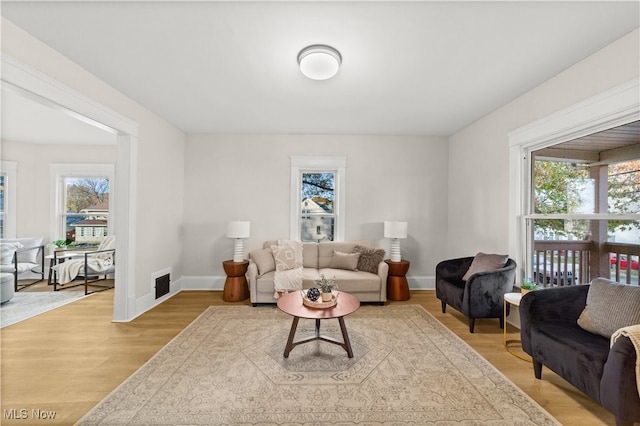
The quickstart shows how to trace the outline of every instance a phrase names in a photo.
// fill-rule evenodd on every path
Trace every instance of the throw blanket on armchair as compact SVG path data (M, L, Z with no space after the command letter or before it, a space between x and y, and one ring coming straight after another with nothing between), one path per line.
M74 280L80 273L84 271L85 258L84 254L81 258L68 260L53 267L58 274L58 283L65 284ZM91 254L87 255L87 265L93 272L100 273L108 270L113 264L113 260L114 252L106 252L102 253ZM115 236L107 236L101 243L96 251L111 250L115 249Z
M638 388L638 392L640 396L640 324L639 324L621 328L616 331L611 337L611 347L619 337L624 336L629 338L633 344L635 348L636 352L636 381Z
M303 247L301 242L297 241L282 240L278 242L278 246L271 246L276 266L274 274L274 298L279 298L279 292L286 292L300 290L302 289L303 277L302 266L303 268Z

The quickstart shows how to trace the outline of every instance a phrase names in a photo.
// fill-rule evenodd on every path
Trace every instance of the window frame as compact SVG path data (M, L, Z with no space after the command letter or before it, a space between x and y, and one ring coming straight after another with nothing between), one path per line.
M302 200L301 196L302 182L302 173L313 172L331 172L335 174L334 190L335 192L334 203L334 241L345 241L346 183L346 173L347 157L321 156L290 156L291 165L290 186L291 187L290 210L290 240L301 241L301 213L300 208Z
M559 111L511 131L508 135L509 143L509 251L518 265L516 277L516 282L521 282L527 271L532 269L532 242L527 222L535 218L532 205L532 152L564 142L635 121L640 120L640 101L637 95L640 85L640 78L635 78ZM607 219L607 215L566 215L567 219ZM621 215L614 215L619 219Z
M105 177L109 179L109 205L107 234L112 236L115 232L115 196L114 192L115 184L115 164L50 164L50 223L51 241L58 239L66 238L66 227L63 226L62 216L67 214L63 210L65 203L65 197L66 191L65 182L65 178L70 177Z
M16 238L17 226L17 177L18 163L14 161L1 160L0 163L0 173L5 176L4 201L4 211L1 213L3 217L3 224L4 228L2 238Z

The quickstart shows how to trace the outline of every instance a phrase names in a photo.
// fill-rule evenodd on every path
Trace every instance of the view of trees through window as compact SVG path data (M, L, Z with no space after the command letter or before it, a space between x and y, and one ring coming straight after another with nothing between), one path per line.
M590 177L589 167L559 161L539 160L534 162L534 213L539 214L621 213L638 213L640 209L640 160L612 164L608 166L607 199L608 208L606 212L597 212L595 206L596 181ZM539 219L535 221L536 239L588 239L589 227L588 221L557 219ZM609 220L607 225L610 238L614 240L622 238L636 243L640 241L640 221ZM627 236L622 236L628 230Z
M334 241L335 219L335 172L303 172L301 178L301 237L302 241Z
M80 245L84 244L91 245L98 244L107 235L108 229L109 197L109 179L100 177L64 177L65 211L62 215L64 226L66 243Z

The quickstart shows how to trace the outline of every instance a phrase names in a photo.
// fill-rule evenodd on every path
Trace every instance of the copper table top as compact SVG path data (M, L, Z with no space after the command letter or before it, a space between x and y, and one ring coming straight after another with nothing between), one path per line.
M337 291L337 302L335 306L328 308L314 308L304 305L302 300L303 294L301 291L295 291L283 295L278 299L277 304L278 308L284 312L295 317L311 319L327 319L341 317L348 315L354 312L359 308L360 304L359 300L351 294L343 292Z

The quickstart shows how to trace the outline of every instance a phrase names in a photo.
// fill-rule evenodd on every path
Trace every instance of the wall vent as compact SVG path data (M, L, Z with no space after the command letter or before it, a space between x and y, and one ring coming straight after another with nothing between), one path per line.
M165 274L155 279L155 298L157 299L169 293L170 291L170 274Z

